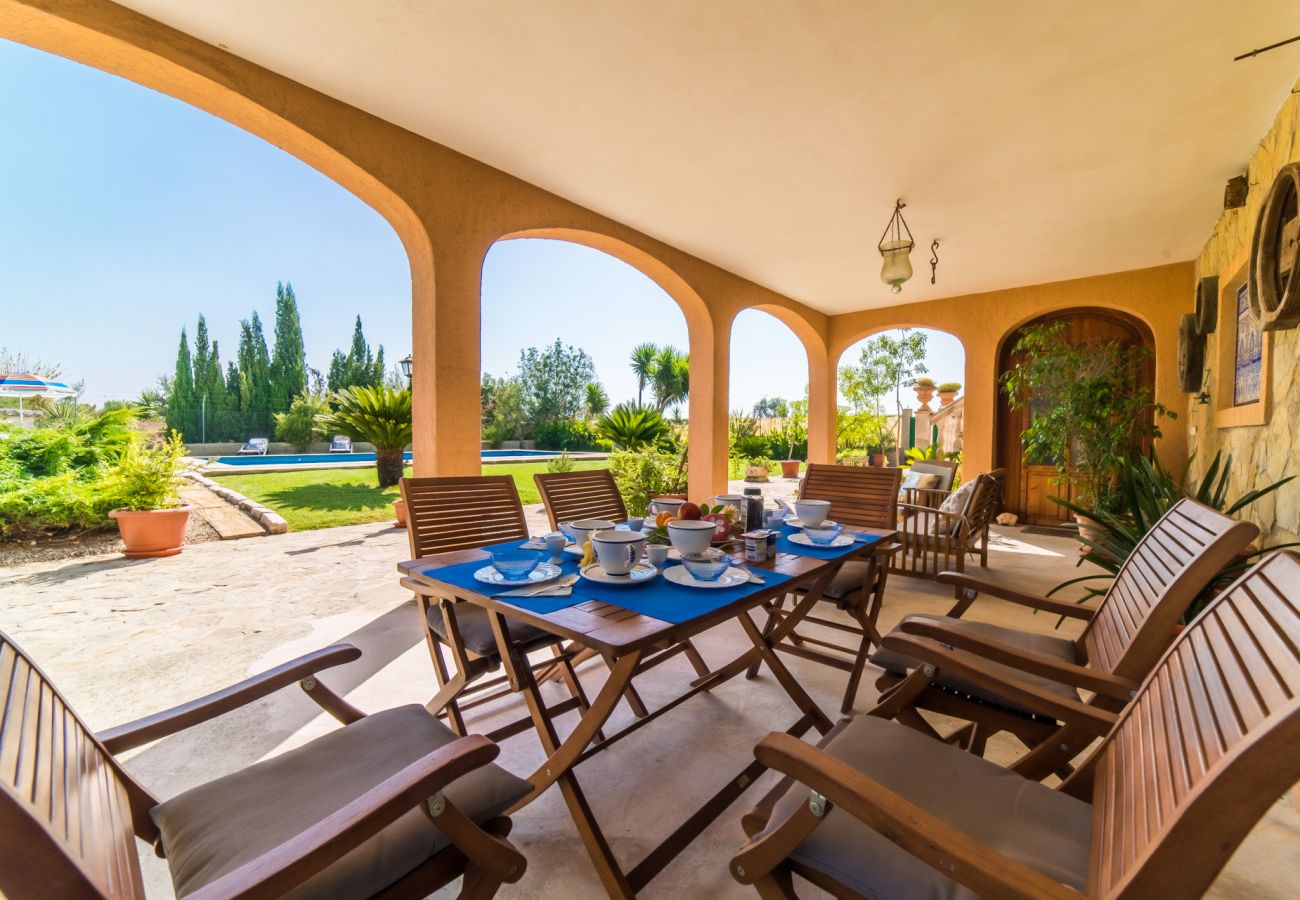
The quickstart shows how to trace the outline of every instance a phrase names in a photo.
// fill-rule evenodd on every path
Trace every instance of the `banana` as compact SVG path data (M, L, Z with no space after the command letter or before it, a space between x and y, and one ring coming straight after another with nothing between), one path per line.
M580 564L580 568L584 568L589 565L594 561L594 552L591 540L589 540L583 543L583 552Z

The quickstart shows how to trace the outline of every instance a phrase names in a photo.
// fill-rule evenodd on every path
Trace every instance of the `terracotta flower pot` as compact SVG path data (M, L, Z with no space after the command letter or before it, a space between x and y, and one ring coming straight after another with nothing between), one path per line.
M402 528L406 528L408 523L406 505L404 500L399 498L394 500L392 503L397 527Z
M792 459L790 460L784 460L780 461L781 471L783 477L790 478L798 477L801 461Z
M870 465L877 467L884 467L886 464L886 457L884 453L872 453L870 456Z
M954 401L957 393L956 391L941 391L938 392L940 400L941 408L946 407Z
M140 511L121 509L110 511L109 516L117 521L119 532L125 546L124 555L128 558L150 558L170 556L180 554L185 543L188 521L192 506L186 505L176 508Z
M914 388L919 404L919 409L927 411L931 410L929 404L934 394L934 387L918 385Z
M767 482L769 479L769 471L766 466L747 466L745 472L745 481L750 482Z

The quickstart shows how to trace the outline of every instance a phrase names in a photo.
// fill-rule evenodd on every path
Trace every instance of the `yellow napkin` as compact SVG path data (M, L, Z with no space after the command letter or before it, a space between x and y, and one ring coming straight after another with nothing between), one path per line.
M594 554L592 542L589 540L583 543L583 552L580 564L580 568L584 568L589 565L594 561Z

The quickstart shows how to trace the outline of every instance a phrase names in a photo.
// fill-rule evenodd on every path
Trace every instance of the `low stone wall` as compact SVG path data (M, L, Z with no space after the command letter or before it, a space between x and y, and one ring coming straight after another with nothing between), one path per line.
M243 511L257 522L270 534L282 534L288 531L287 522L283 517L262 505L229 488L220 485L211 479L194 472L186 472L186 477L202 486Z

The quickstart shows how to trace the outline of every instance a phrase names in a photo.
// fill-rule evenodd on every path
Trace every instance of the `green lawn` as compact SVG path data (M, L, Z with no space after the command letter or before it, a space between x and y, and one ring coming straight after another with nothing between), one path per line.
M390 520L392 516L391 502L399 496L397 487L382 491L378 488L374 468L359 469L319 469L284 472L213 476L216 481L268 507L285 518L291 530L298 531ZM546 463L521 463L484 466L484 474L512 475L524 504L541 502L532 475L546 471ZM604 461L575 461L575 467L581 469L604 468Z

